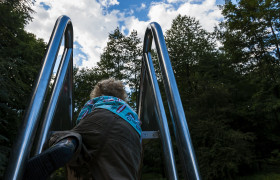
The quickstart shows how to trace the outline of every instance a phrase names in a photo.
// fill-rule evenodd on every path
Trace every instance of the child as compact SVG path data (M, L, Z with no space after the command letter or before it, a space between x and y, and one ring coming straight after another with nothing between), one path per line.
M140 162L141 146L141 131L140 122L137 115L125 101L127 97L124 87L121 81L110 78L97 83L90 95L90 100L86 103L81 111L77 120L77 124L71 131L59 131L52 134L49 143L51 147L37 156L31 158L28 162L24 176L24 179L47 179L50 174L67 163L68 175L68 179L92 179L96 180L117 179L115 180L123 179L132 180L137 179Z

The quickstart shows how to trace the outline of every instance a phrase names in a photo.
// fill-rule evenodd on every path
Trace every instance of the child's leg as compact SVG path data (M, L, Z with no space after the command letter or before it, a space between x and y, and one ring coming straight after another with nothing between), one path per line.
M40 154L34 157L33 157L28 161L23 179L39 179L41 180L46 179L57 169L63 166L68 162L70 161L76 150L78 141L74 138L70 137L71 138L66 138L61 140Z

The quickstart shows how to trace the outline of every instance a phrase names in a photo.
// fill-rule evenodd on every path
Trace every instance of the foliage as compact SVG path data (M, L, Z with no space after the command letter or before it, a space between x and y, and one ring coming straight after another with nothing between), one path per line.
M76 66L74 69L74 83L73 98L74 96L73 103L75 108L74 111L74 119L77 119L78 115L78 114L84 105L89 99L90 93L98 81L108 77L104 77L104 73L103 75L97 68L85 69L84 68L79 70Z
M135 107L137 97L139 90L140 81L141 65L141 59L142 55L141 42L140 38L137 35L137 31L133 30L130 35L126 37L125 42L125 48L126 46L125 53L126 51L125 58L127 59L126 70L129 75L128 78L128 84L131 92L130 93L130 106Z
M141 165L141 179L155 178L159 178L158 179L165 177L164 166L164 162L163 164L164 159L162 158L164 155L164 153L163 153L160 140L147 140L149 141L144 141L142 146L143 148L142 157L143 155L143 162Z
M279 64L279 43L279 2L271 0L267 1L261 0L248 1L242 0L235 4L230 3L221 8L226 20L221 25L218 37L224 45L221 49L231 66L239 75L238 82L235 83L238 90L237 96L234 96L235 104L237 105L236 112L236 118L231 124L232 128L238 129L243 132L250 131L254 134L255 138L253 142L254 145L251 154L254 155L254 161L248 166L243 166L243 173L250 171L259 171L270 167L269 158L270 154L280 149L279 120L279 90L279 77Z
M252 0L250 1L242 0L235 4L230 3L224 6L223 10L223 14L226 20L224 24L227 28L227 30L234 34L239 34L239 35L243 42L242 45L247 48L242 51L250 50L246 51L251 55L248 61L253 59L258 60L266 54L275 55L279 60L280 55L279 48L279 37L278 33L280 29L279 22L279 10L280 6L278 1L274 0Z
M250 142L253 138L252 134L248 132L243 132L230 128L230 122L233 121L232 113L234 104L231 103L233 97L229 88L232 86L228 79L224 79L234 73L227 65L215 47L215 37L201 28L198 21L191 17L178 15L173 21L171 27L166 33L166 41L169 53L182 101L188 121L189 127L200 168L201 173L203 178L208 179L220 179L231 178L232 175L238 172L239 166L244 163L249 163L252 157L250 154Z
M120 32L119 28L116 28L113 33L109 33L109 40L106 47L101 55L100 60L94 68L88 69L82 69L74 68L74 95L75 113L74 118L76 117L86 101L89 99L89 95L91 91L94 87L97 82L103 79L111 77L122 80L126 84L130 87L130 105L135 108L136 100L136 94L138 89L139 83L141 57L140 42L141 44L140 38L137 37L137 32L133 30L129 36L125 36Z
M179 15L173 20L171 28L166 32L165 37L172 65L188 123L202 178L207 179L241 179L237 177L248 176L243 179L251 179L279 178L280 153L280 95L279 32L280 28L279 17L280 3L275 0L241 0L234 4L230 2L220 7L225 18L213 33L206 32L195 18ZM9 151L25 108L45 47L42 40L37 40L34 35L24 32L24 25L31 20L29 0L0 2L0 40L0 69L1 73L0 82L1 87L0 94L0 177L2 176L7 160L7 155ZM112 77L122 80L130 87L130 105L135 108L137 93L139 88L141 56L141 41L135 30L126 37L118 27L109 36L108 44L104 49L97 66L90 69L82 69L74 68L74 119L89 97L90 92L99 80ZM164 177L163 173L162 152L159 142L146 144L143 170L145 178L152 174L159 178ZM258 172L267 172L271 174L261 174L246 176ZM159 75L159 66L155 63L155 69ZM158 78L162 88L162 76ZM182 172L180 164L177 171ZM61 175L63 169L56 173ZM219 41L219 47L215 43Z
M130 105L135 108L136 100L136 95L139 87L141 62L141 53L140 44L141 42L139 37L137 37L137 32L133 30L129 36L125 36L120 32L119 28L116 28L113 33L109 34L109 40L106 47L105 47L104 51L101 55L100 62L97 63L97 68L104 77L105 78L113 77L124 81L124 83L130 87L130 95L129 99L132 99L129 102Z
M256 173L258 174L241 177L235 179L237 180L275 180L280 179L280 174L272 173Z
M112 34L109 34L109 39L102 55L101 54L100 62L97 63L102 73L108 76L109 77L114 77L118 79L123 79L127 77L127 75L124 70L124 65L126 61L125 55L123 50L124 48L124 35L120 32L119 28L116 28Z
M14 138L17 132L21 120L32 89L33 82L38 72L42 57L46 47L45 43L40 39L36 39L34 35L24 31L24 27L31 19L30 14L32 11L27 3L28 1L7 1L0 3L0 37L1 41L0 48L0 73L1 71L0 84L1 88L0 93L0 158L0 177L2 177L7 161L8 154Z

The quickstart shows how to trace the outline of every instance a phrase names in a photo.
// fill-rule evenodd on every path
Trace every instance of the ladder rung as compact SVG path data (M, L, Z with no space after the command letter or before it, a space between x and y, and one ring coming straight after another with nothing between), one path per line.
M142 131L142 139L155 139L159 138L159 132L157 131Z

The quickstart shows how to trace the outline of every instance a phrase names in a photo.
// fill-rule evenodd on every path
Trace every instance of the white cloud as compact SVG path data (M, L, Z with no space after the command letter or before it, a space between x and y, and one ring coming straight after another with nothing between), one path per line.
M57 18L62 15L66 15L70 17L72 21L74 30L74 41L78 42L80 46L74 48L75 53L74 62L81 65L81 67L93 67L99 60L104 47L106 46L108 35L111 32L119 25L122 31L127 30L130 32L134 29L138 31L138 36L143 40L147 25L151 22L157 22L161 25L163 32L164 32L171 27L172 20L179 14L191 16L199 20L203 28L209 31L213 31L213 27L222 17L221 12L215 4L215 0L200 0L201 3L193 3L195 0L180 2L181 0L170 0L159 3L152 3L149 5L142 3L136 11L150 8L147 14L148 20L146 21L139 20L139 18L135 17L133 9L126 11L114 10L110 12L104 11L104 5L106 7L120 4L117 0L95 0L42 0L37 0L33 9L37 12L32 16L34 17L33 21L25 29L29 31L48 42L54 25ZM42 3L50 7L48 10L43 8ZM123 22L124 23L120 26L119 22ZM85 55L79 53L81 50ZM178 3L174 6L175 1Z
M174 4L161 2L162 3L151 3L149 11L147 15L149 19L148 21L141 21L136 17L132 16L125 19L125 24L130 33L134 29L138 31L139 37L143 40L145 32L147 25L151 22L155 22L159 23L164 33L167 29L170 29L173 19L180 14L189 16L194 17L199 21L203 28L210 32L214 30L214 26L218 24L219 21L222 17L221 12L215 3L215 0L194 0L182 3L181 3L175 8ZM178 2L182 0L172 0L172 2ZM201 3L192 3L199 1Z
M160 3L152 5L148 14L148 16L151 20L151 22L156 22L160 24L164 32L171 27L172 20L180 13L170 4L163 3Z
M201 24L203 27L204 28L209 31L213 31L215 24L216 26L221 18L222 18L221 11L215 4L216 0L206 0L201 3L203 4L196 4L186 3L181 6L178 10L179 13L183 15L188 15L194 17L198 20L199 20Z
M126 29L130 30L129 31L129 33L133 31L133 30L137 30L138 36L139 37L142 39L144 38L145 31L149 23L150 22L141 21L137 18L133 16L129 17L128 17L125 19Z
M141 6L137 8L136 7L136 11L140 11L146 8L146 4L145 3L141 3Z
M205 0L200 4L194 4L190 2L187 2L183 3L176 9L170 4L162 3L154 4L150 9L148 16L150 17L151 21L155 21L159 23L161 25L164 32L171 27L172 20L179 14L194 17L198 20L199 20L203 28L209 31L213 31L214 26L215 26L222 17L221 12L217 6L215 4L215 0Z
M38 38L43 38L47 43L49 39L56 20L60 15L66 15L70 17L72 21L74 30L74 41L76 41L82 46L80 50L84 52L88 56L88 61L83 61L82 67L93 67L99 59L101 49L105 47L108 35L108 33L114 30L118 25L118 17L117 15L119 12L115 10L109 13L104 14L101 5L97 2L93 0L74 1L64 0L57 1L55 0L43 0L39 1L36 1L33 9L37 12L32 16L34 17L33 22L26 26L26 30L31 32L37 35ZM42 2L48 5L52 8L46 10L39 4ZM114 4L118 1L106 1L110 4Z
M176 3L186 1L184 0L167 0L168 3Z
M107 7L114 5L119 5L119 2L116 0L100 0L101 5Z

